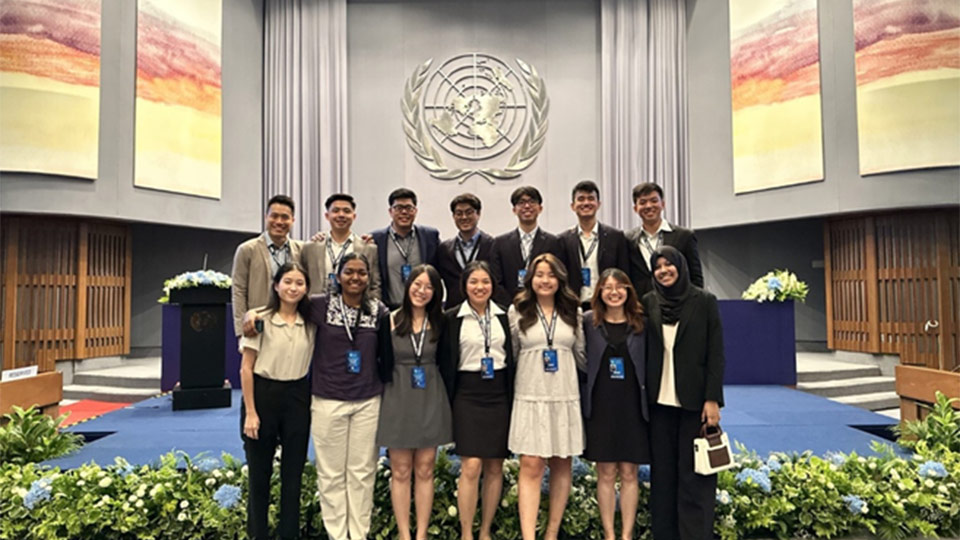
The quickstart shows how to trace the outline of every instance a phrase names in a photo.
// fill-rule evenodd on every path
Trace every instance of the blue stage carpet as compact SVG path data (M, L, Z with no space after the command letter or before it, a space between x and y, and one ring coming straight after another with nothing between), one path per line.
M819 455L832 451L871 453L870 442L883 440L852 426L883 427L896 423L891 418L785 387L773 386L737 386L725 386L726 407L721 411L721 423L732 441L736 440L763 456L772 451L801 452L808 449ZM239 421L240 390L234 390L231 408L172 412L172 396L166 395L146 400L72 427L67 430L92 436L106 434L86 445L78 453L45 462L63 468L72 468L91 461L104 465L111 464L117 455L136 465L151 463L160 455L173 450L184 451L192 456L203 452L218 458L223 451L243 460Z

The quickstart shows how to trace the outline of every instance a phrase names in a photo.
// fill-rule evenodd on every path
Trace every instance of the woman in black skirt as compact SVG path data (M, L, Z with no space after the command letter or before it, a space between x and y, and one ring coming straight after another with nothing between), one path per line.
M473 540L473 524L477 506L481 472L483 480L480 540L490 540L494 516L500 501L503 479L502 473L503 461L508 455L507 442L511 412L513 380L513 362L509 323L504 309L490 300L495 288L491 269L485 261L472 261L462 271L460 285L465 301L445 312L446 328L440 354L440 370L453 406L453 437L462 464L458 488L458 506L463 540Z
M597 462L597 497L605 540L614 540L615 482L619 473L621 482L620 501L622 524L621 539L632 539L638 504L638 464L649 463L648 411L645 390L645 343L643 310L628 276L618 268L610 268L601 273L592 301L592 310L584 315L583 326L586 344L587 379L581 386L581 407L585 418L586 440L585 458Z

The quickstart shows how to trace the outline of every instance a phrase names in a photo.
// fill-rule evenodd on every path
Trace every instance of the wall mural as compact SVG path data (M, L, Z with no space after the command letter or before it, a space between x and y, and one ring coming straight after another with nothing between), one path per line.
M221 0L138 0L136 107L135 186L215 198L220 198L221 189Z
M817 10L817 0L729 0L730 22L734 176L734 193L743 193L823 179L823 165Z
M899 170L960 165L960 3L955 0L853 0L854 18L860 170L862 175Z
M100 0L3 0L0 4L0 104L0 170L51 174L96 179L98 174L100 58Z

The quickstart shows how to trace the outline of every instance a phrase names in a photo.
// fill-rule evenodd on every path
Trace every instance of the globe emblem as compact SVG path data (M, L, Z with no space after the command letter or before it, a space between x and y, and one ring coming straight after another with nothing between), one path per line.
M423 115L432 140L447 152L459 158L474 161L489 159L507 151L520 137L528 119L527 102L522 81L511 67L497 58L484 53L469 53L453 57L440 66L430 77L424 91Z
M474 52L454 56L431 72L433 60L429 59L415 67L405 84L401 105L404 135L415 160L435 179L464 181L477 174L490 182L517 178L534 162L544 143L548 124L549 101L545 83L533 66L518 58L515 68L492 55Z

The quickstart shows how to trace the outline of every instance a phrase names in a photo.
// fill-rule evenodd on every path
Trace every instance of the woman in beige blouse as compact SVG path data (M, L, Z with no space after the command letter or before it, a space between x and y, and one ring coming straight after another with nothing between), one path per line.
M243 398L241 409L242 436L249 473L249 484L247 533L250 539L269 538L267 518L273 460L278 443L282 446L280 518L277 531L281 538L296 538L299 532L301 478L306 458L310 429L310 390L307 375L313 350L316 328L304 318L309 305L305 296L310 286L306 272L299 264L288 262L280 267L274 278L271 300L261 318L264 327L256 337L244 337L241 341L242 354L241 379Z

